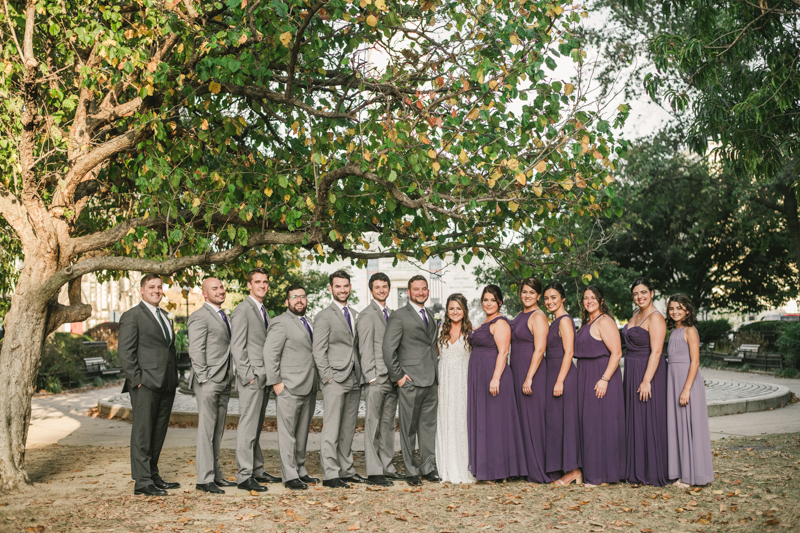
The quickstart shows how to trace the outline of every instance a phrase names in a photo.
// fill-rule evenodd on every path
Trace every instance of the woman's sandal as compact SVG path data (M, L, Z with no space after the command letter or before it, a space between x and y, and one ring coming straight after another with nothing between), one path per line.
M692 486L691 485L684 483L679 480L678 480L672 484L675 486L679 488L689 488Z
M576 477L566 480L563 477L553 482L552 484L558 486L563 486L568 485L573 482L579 485L583 483L582 473L578 472L575 476Z

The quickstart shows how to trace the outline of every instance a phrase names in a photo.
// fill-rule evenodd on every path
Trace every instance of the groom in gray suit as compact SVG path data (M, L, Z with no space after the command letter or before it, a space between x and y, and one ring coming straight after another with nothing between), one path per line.
M364 444L368 483L390 487L393 483L387 478L402 479L392 463L395 449L395 418L397 410L398 396L396 384L389 379L388 370L383 359L382 344L390 312L385 304L392 286L387 275L379 272L369 278L369 287L373 300L362 310L357 319L359 347L363 378L366 383L365 388L366 407L364 433Z
M435 470L435 437L437 425L438 387L436 340L437 328L432 314L424 306L429 294L427 279L417 274L408 281L409 304L395 311L389 318L382 346L384 360L391 380L397 383L399 390L399 414L401 447L408 485L421 485L420 475L428 481L435 482L441 481ZM414 451L418 440L420 461L415 460Z
M232 486L236 484L225 479L219 462L219 456L232 384L231 352L230 348L231 334L230 322L221 308L227 294L222 283L218 278L210 277L202 282L202 293L205 300L204 305L190 316L187 325L190 358L192 367L188 385L194 389L198 407L198 423L196 453L196 490L219 494L224 494L219 486Z
M255 268L247 274L247 285L250 294L234 309L231 318L231 352L236 366L239 383L239 408L240 418L237 430L236 454L238 470L236 476L239 489L260 492L267 491L267 487L259 483L280 483L280 479L265 472L260 440L270 389L266 384L266 371L263 358L263 352L269 320L268 313L263 304L269 285L268 272L263 268Z
M305 466L307 441L316 399L318 377L313 358L313 331L305 315L307 301L306 290L301 285L292 285L287 288L287 311L271 321L263 354L267 373L267 385L272 387L276 395L278 440L282 479L286 487L293 490L303 490L308 488L308 483L318 483L318 479L309 476Z
M367 480L355 472L353 464L352 445L356 427L362 375L358 355L357 334L354 311L346 305L351 292L350 275L340 269L329 276L329 289L333 297L333 303L316 315L314 322L314 335L313 356L321 379L324 407L320 457L323 470L323 487L349 488L348 482L363 483Z
M180 483L164 481L159 475L158 462L165 438L178 381L174 330L165 312L158 307L163 296L162 278L154 274L147 274L141 280L140 289L142 302L123 313L120 319L118 353L126 379L122 392L129 392L133 414L130 448L131 462L131 475L135 482L134 495L162 496L167 494L166 490L180 488Z

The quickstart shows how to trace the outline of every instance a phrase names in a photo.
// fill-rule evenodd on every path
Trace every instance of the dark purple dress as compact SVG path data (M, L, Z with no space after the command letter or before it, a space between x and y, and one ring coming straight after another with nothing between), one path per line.
M577 371L574 365L570 364L570 369L564 381L563 394L559 397L553 396L553 390L562 366L564 351L559 329L560 321L565 318L573 326L571 315L565 314L554 320L549 329L545 362L546 366L546 426L545 465L548 473L568 472L581 467L578 410L578 386Z
M603 398L597 398L594 387L608 367L610 352L603 342L590 335L591 323L587 323L576 333L575 344L575 357L579 359L577 367L579 416L580 422L580 449L584 482L595 485L605 482L612 483L625 479L625 416L621 374L618 367L607 385L607 392Z
M546 371L543 360L533 377L531 387L533 393L529 396L524 394L522 388L528 372L534 350L534 338L528 326L528 321L532 312L518 314L511 324L511 343L510 366L514 384L514 391L519 412L522 436L529 481L540 483L548 483L553 480L547 473L545 465L545 435Z
M660 358L657 369L651 381L651 398L645 402L640 400L637 391L644 377L651 351L649 332L639 326L629 327L629 323L622 331L627 348L624 371L623 386L625 403L626 463L625 478L629 483L662 486L669 485L667 419L667 370L664 356Z
M514 384L510 371L504 371L500 380L500 393L493 397L488 390L496 366L498 351L494 338L490 330L490 325L498 320L508 320L504 317L498 317L484 324L470 333L469 340L472 347L468 369L468 424L469 470L479 480L493 480L519 476L527 476L525 456L518 411L514 395Z

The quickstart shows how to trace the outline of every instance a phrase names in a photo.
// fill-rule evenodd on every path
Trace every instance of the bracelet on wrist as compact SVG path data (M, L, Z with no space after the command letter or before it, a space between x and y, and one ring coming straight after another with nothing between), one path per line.
M606 382L610 382L610 379L605 377L606 376L601 376L601 380Z

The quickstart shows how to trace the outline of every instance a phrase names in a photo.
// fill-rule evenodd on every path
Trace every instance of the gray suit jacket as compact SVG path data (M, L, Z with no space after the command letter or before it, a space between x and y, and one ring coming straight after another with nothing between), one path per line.
M436 349L437 327L432 314L426 307L425 311L428 317L428 325L426 329L421 316L410 303L391 314L388 322L383 341L382 350L385 363L389 371L390 379L394 382L399 381L404 374L409 376L415 386L422 387L430 386L437 382L438 376L437 353Z
M174 341L174 327L170 326L172 333L169 341L165 338L162 327L144 303L140 303L122 314L120 321L118 353L126 379L122 392L126 392L140 384L154 391L163 393L178 388L177 358Z
M259 387L264 388L266 384L266 372L263 357L263 350L267 330L264 323L262 314L253 299L248 296L234 310L231 316L232 337L231 342L231 352L236 367L237 377L241 385L246 385L255 378Z
M325 384L332 379L338 383L343 382L354 368L359 382L363 381L358 354L358 333L356 327L357 313L348 306L350 312L353 331L352 335L345 319L343 312L334 302L318 313L314 320L314 336L313 357L320 376L321 382Z
M189 378L189 387L193 386L194 378L202 382L208 380L220 384L224 379L228 369L231 352L231 337L228 329L218 312L213 311L210 306L204 303L201 308L194 312L189 318L187 325L188 340L189 344L188 349L192 367Z
M310 394L318 378L312 353L313 347L309 334L299 317L288 311L272 319L270 323L263 351L263 357L266 366L267 378L266 385L271 386L282 382L293 396L304 396Z
M385 383L388 379L388 370L383 358L382 345L387 323L383 313L383 308L374 300L362 310L357 319L358 333L358 345L361 365L364 381L368 383L375 379L379 383Z

